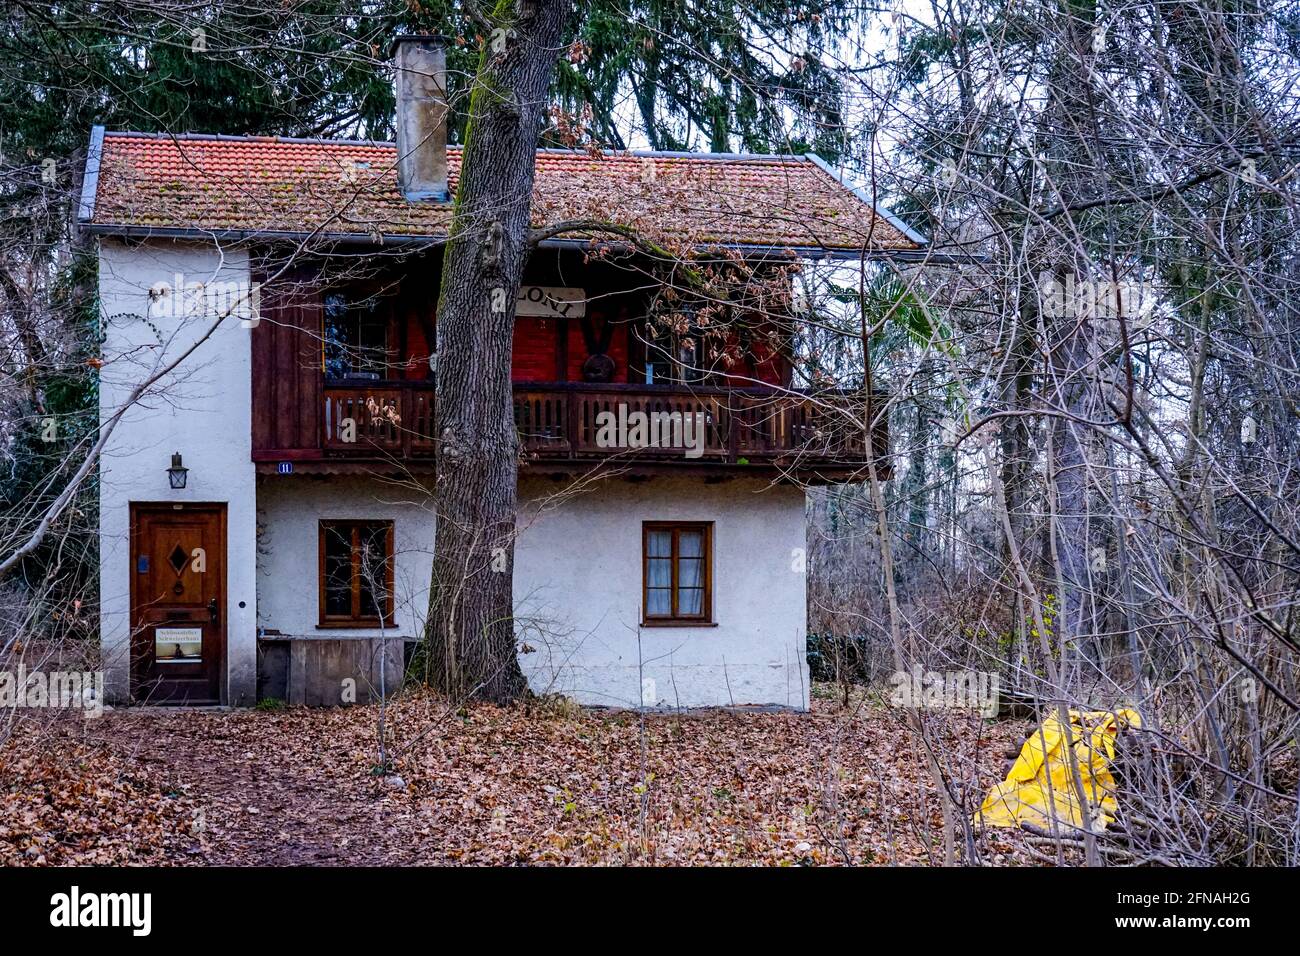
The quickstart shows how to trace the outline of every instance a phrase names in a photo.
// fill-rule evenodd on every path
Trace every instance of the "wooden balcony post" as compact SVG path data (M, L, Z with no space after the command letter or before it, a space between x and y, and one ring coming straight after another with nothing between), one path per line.
M400 417L400 441L402 458L411 458L413 431L415 424L415 405L412 388L402 387L399 391L398 413Z
M564 414L566 425L566 435L568 446L566 457L571 459L576 457L580 430L580 404L577 393L567 390L563 392Z
M727 439L728 445L727 460L732 463L737 462L739 457L738 452L739 437L737 421L740 416L732 412L731 401L742 403L746 402L743 397L737 396L727 402Z

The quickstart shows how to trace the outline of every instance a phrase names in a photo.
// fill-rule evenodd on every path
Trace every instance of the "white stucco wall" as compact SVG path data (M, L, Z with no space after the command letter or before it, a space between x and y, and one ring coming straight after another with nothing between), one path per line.
M534 650L520 657L534 691L564 693L584 703L611 706L809 705L809 685L805 654L804 497L802 490L750 479L707 483L698 477L597 481L575 494L568 483L526 477L522 483L514 584L519 637ZM127 411L111 437L100 465L102 638L109 699L125 698L129 684L130 502L219 502L227 504L227 647L222 699L237 706L255 703L257 626L291 635L372 636L377 630L318 630L318 521L327 518L393 519L397 554L394 630L411 637L422 632L431 562L434 517L426 494L365 477L256 476L251 459L251 371L249 330L229 318L141 403ZM247 258L241 253L174 243L123 244L105 239L100 249L100 286L104 336L100 397L102 422L121 406L132 388L204 335L212 321L149 317L148 289L163 280L249 282ZM640 628L642 521L713 521L713 627ZM173 451L181 452L190 471L187 489L171 491L165 472Z
M583 703L611 706L696 706L770 704L807 708L810 682L805 653L806 595L801 548L805 547L804 491L748 479L708 484L697 478L663 478L634 483L615 479L603 481L557 508L546 507L546 500L567 487L562 483L528 479L521 483L519 535L516 545L514 588L519 634L536 651L520 657L534 691L563 693ZM638 629L642 597L642 521L713 521L713 627L645 628ZM643 701L643 677L655 682Z
M129 688L130 502L221 502L227 504L227 648L222 685L223 699L232 704L254 704L256 657L255 628L255 476L251 459L250 330L229 318L172 373L152 389L147 399L128 409L113 432L100 463L101 637L108 698L122 700ZM187 282L249 283L248 259L242 252L170 242L129 246L107 238L100 244L99 281L103 342L100 381L101 425L123 405L132 389L195 343L212 326L212 319L150 316L148 292L159 281L174 285L177 273ZM179 451L189 472L186 490L170 490L166 473L172 453Z
M800 551L805 545L803 491L750 480L708 484L698 479L661 479L633 483L611 478L554 506L554 495L569 488L567 482L523 481L514 584L519 637L534 650L519 657L534 692L561 692L589 705L642 707L642 676L654 681L654 693L643 704L662 707L767 704L807 708L809 684L805 653L806 598ZM426 614L434 528L432 505L423 492L373 478L264 475L258 479L258 625L292 636L378 636L378 629L319 629L318 522L323 519L386 519L395 522L395 633L419 637ZM714 627L642 628L637 639L641 594L642 521L710 521L714 523Z
M378 628L319 629L319 521L330 519L389 520L394 521L394 621L387 634L418 638L423 631L431 572L434 523L431 501L428 494L387 481L359 476L331 476L327 477L262 475L258 484L258 625L297 637L318 635L331 638L380 635Z

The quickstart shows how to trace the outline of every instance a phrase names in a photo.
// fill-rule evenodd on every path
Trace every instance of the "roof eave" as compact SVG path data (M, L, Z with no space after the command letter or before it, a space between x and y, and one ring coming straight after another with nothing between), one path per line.
M82 229L94 235L137 239L186 240L221 242L288 242L316 241L334 244L355 244L372 246L435 247L445 244L446 237L401 234L382 234L378 240L372 233L349 233L228 229L210 230L188 227L171 227L100 223L85 223ZM902 249L875 249L866 251L856 248L720 242L697 245L696 250L726 249L761 257L792 256L800 259L856 261L862 259L908 259L917 255L918 250ZM541 248L590 248L594 240L553 238L538 243ZM624 243L595 240L603 245L618 247Z
M88 149L77 216L78 223L88 223L93 219L96 201L100 167L103 151L105 129L101 124L92 127Z

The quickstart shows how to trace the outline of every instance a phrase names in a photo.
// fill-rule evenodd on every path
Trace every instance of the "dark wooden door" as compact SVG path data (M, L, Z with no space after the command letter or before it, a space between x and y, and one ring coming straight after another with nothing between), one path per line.
M131 517L132 557L132 697L144 703L218 704L221 670L225 649L225 505L201 504L167 505L133 504Z

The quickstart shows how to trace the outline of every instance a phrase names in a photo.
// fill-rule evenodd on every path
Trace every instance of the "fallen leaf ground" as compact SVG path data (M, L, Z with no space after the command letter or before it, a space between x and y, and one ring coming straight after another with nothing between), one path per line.
M415 693L386 709L391 768L378 771L378 707L270 712L131 709L110 711L97 720L20 721L0 749L0 864L376 865L517 864L927 864L942 859L940 810L916 736L906 729L901 712L863 698L848 709L819 698L810 714L712 711L650 716L588 711L549 702L503 709L485 705L454 708L428 693ZM948 766L963 768L951 787L972 809L1001 774L1027 729L1022 722L989 722L971 715L932 730ZM982 863L1022 862L1018 835L995 830L977 843Z

